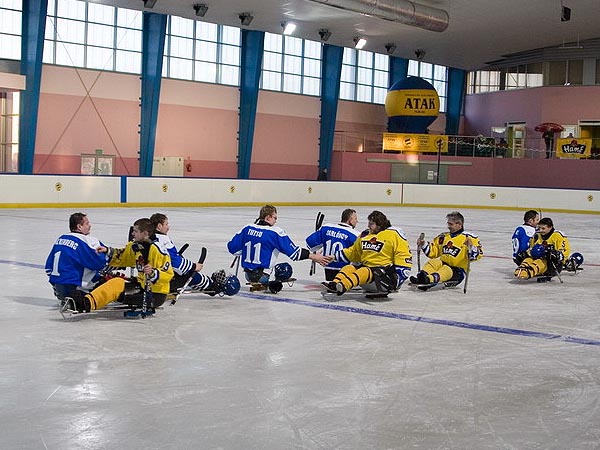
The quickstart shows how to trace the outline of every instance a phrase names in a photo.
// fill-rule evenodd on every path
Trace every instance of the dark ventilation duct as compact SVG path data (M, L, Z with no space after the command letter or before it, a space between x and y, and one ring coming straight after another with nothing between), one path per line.
M431 31L442 32L447 29L449 22L449 17L447 11L440 9L418 4L405 0L310 0L310 1L339 8L345 10L368 15L390 21L397 22Z

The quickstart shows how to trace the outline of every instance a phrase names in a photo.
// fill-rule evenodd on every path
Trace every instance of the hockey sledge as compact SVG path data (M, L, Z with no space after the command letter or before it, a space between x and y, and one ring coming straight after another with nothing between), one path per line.
M445 282L418 284L408 283L408 286L414 291L434 291L446 289L452 289L457 287L461 283L454 281L447 281Z
M340 295L336 292L328 288L327 282L323 282L322 284L325 289L320 292L323 299L329 302L339 301L347 299L359 301L364 300L373 300L386 301L391 299L388 292L367 290L362 287L356 287L347 291Z
M157 308L153 307L147 307L145 312L141 307L115 302L108 305L104 308L97 310L92 310L88 312L80 312L69 306L71 306L69 302L65 302L60 308L59 312L65 320L81 319L96 315L100 315L118 317L122 317L130 319L139 318L144 318L152 316L155 314Z
M250 292L259 292L263 291L267 293L276 293L280 291L274 291L270 289L270 284L275 280L271 280L268 284L257 282L247 282L246 284L249 288ZM287 284L289 288L292 287L297 278L289 278L288 280L280 282L283 284Z

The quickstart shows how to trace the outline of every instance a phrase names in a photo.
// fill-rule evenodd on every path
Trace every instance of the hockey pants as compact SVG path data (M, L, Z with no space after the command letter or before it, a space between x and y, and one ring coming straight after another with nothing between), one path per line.
M135 289L133 293L126 292L126 279L119 277L115 277L102 284L85 296L90 300L91 310L101 309L110 303L116 301L121 301L126 304L129 304L141 307L143 300L143 290ZM162 305L166 299L166 295L162 294L152 293L153 306L157 307Z
M430 259L423 267L423 269L428 275L428 281L431 283L436 283L445 282L451 280L455 280L460 283L464 277L464 271L458 268L454 268L443 263L438 257L434 259Z
M515 271L515 277L524 279L528 279L545 273L548 269L548 267L545 258L533 259L528 257L523 260L519 266Z
M351 289L354 287L367 284L373 282L373 273L371 269L365 266L357 267L353 265L346 265L338 273L332 281L336 283L342 283L346 291Z

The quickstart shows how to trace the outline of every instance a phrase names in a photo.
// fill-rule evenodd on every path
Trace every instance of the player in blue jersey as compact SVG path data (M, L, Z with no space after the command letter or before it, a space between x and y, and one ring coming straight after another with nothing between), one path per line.
M513 260L518 266L528 255L527 250L529 249L531 240L535 235L537 226L540 219L539 213L534 210L529 210L524 215L524 224L517 227L512 236L513 255Z
M228 242L227 247L231 254L239 255L242 267L245 273L246 279L251 283L260 283L268 287L271 292L278 292L282 287L282 283L290 279L292 275L292 266L287 263L276 264L278 254L283 253L294 261L309 259L324 266L332 261L332 257L310 252L308 249L297 246L281 228L275 225L278 219L276 206L266 205L260 209L259 217L254 224L249 224L244 227ZM270 280L270 271L272 267L275 280Z
M210 277L199 272L203 269L203 264L199 262L194 262L182 256L178 251L173 241L168 235L170 228L168 217L164 214L160 213L155 213L150 218L155 228L155 240L169 253L174 274L170 284L170 292L174 293L185 285L187 281L191 278L187 288L193 291L204 291L212 295L222 292L228 278L223 269L216 272Z
M360 234L355 228L358 221L356 211L352 209L345 209L342 214L340 223L336 224L327 223L306 238L306 242L311 251L316 251L322 249L323 255L334 255L343 249L352 246ZM335 261L324 267L325 277L326 281L332 281L340 270L347 263L340 261Z
M78 212L71 215L69 219L70 232L59 237L53 246L47 258L45 265L45 270L57 298L62 301L66 297L72 297L75 290L89 291L94 288L100 279L99 271L105 267L107 263L106 253L100 253L96 250L105 246L98 239L89 235L92 226L86 214Z

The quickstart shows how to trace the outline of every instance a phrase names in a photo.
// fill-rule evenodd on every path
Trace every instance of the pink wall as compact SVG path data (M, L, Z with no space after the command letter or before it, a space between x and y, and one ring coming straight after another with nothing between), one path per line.
M467 95L465 102L464 134L490 136L492 126L504 126L506 122L526 122L526 132L528 137L536 139L540 137L540 133L533 130L536 125L545 122L554 122L566 125L576 125L579 120L600 120L600 109L597 104L600 97L600 86L558 86L502 91L498 92Z

